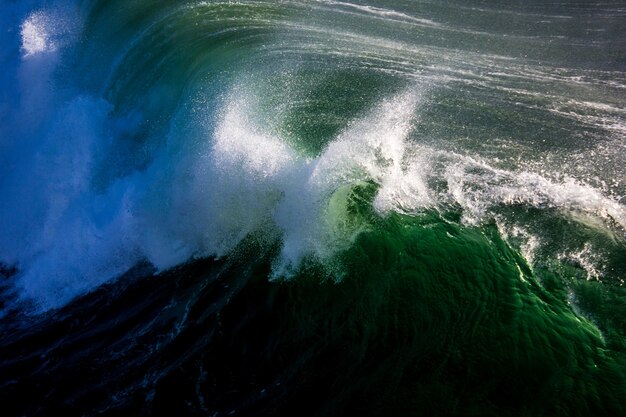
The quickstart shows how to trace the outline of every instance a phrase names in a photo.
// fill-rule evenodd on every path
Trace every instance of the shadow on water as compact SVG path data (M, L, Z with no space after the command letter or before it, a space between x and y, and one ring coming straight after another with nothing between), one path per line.
M539 285L521 257L500 238L495 227L465 228L429 215L411 220L394 214L363 235L336 260L349 272L340 282L329 278L327 269L309 261L293 279L269 280L278 247L262 247L250 239L229 257L221 260L199 260L156 275L149 265L138 266L115 283L108 284L60 309L35 317L4 317L0 342L0 393L5 415L293 415L337 416L350 414L381 415L534 416L620 414L624 411L623 393L625 368L623 355L607 350L594 327L573 313L569 305Z

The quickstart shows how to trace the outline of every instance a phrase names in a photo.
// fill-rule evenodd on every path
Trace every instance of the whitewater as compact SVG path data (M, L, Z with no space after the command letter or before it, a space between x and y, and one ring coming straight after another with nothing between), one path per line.
M308 389L325 399L310 415L342 415L393 379L399 394L383 390L371 412L392 415L432 412L436 415L543 415L542 406L554 394L550 408L557 415L625 410L618 393L626 386L625 330L626 228L626 47L621 23L626 15L626 3L527 2L333 1L1 1L0 11L0 294L6 376L0 390L24 392L38 384L39 372L19 375L18 344L75 317L97 317L98 304L108 306L111 320L133 317L140 323L125 330L111 326L120 341L145 339L146 353L121 347L115 360L131 364L122 388L104 376L101 383L118 398L113 402L72 391L53 395L49 408L34 409L17 405L12 410L38 416L57 409L89 414L111 412L158 414L159 385L193 360L203 376L179 394L193 396L191 415L223 415L245 403L250 416L268 411L265 394L228 397L226 384L203 396L207 374L220 385L219 363L246 363L239 375L266 374L295 386L270 390L278 415L297 412L296 403ZM275 370L244 348L226 354L212 336L229 310L232 317L222 330L233 346L253 346L261 352L288 345L285 362ZM520 373L524 402L495 399L518 384L493 371L492 357ZM155 366L166 346L191 330L178 362ZM98 355L99 346L80 325L75 338L87 341L84 353L67 359L68 367ZM248 341L244 332L257 316L274 324ZM338 352L337 374L317 370L333 352ZM50 341L19 349L47 352L64 343ZM231 389L247 393L243 379L233 377ZM340 371L360 381L349 389ZM63 359L48 372L65 372ZM155 408L132 408L144 399ZM555 372L540 378L542 367ZM334 381L328 393L322 381ZM194 307L203 311L192 321Z

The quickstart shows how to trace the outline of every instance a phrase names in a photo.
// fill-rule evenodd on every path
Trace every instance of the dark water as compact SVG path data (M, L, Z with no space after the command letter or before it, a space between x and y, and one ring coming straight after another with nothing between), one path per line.
M3 416L47 415L586 416L626 414L626 49L626 2L372 1L366 2L17 1L0 2L1 85L0 102L0 395Z

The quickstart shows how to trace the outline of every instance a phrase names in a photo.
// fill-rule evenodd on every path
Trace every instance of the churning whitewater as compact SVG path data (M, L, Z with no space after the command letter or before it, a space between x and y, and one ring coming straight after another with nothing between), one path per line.
M138 415L309 415L616 415L626 412L626 289L626 46L623 33L626 3L432 1L144 1L62 0L16 2L0 0L0 310L0 397L9 402L8 415ZM88 365L94 374L80 386L71 377ZM17 398L31 391L28 404Z

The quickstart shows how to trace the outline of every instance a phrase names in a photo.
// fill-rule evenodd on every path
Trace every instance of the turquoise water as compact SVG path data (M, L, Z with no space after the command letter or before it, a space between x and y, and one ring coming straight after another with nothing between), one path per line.
M0 106L0 261L2 280L1 394L11 415L81 414L300 415L459 415L494 416L623 415L626 410L626 205L626 46L622 29L626 3L430 1L304 2L91 1L0 3L2 63ZM94 371L87 377L78 376L87 365ZM30 403L15 400L29 392Z

